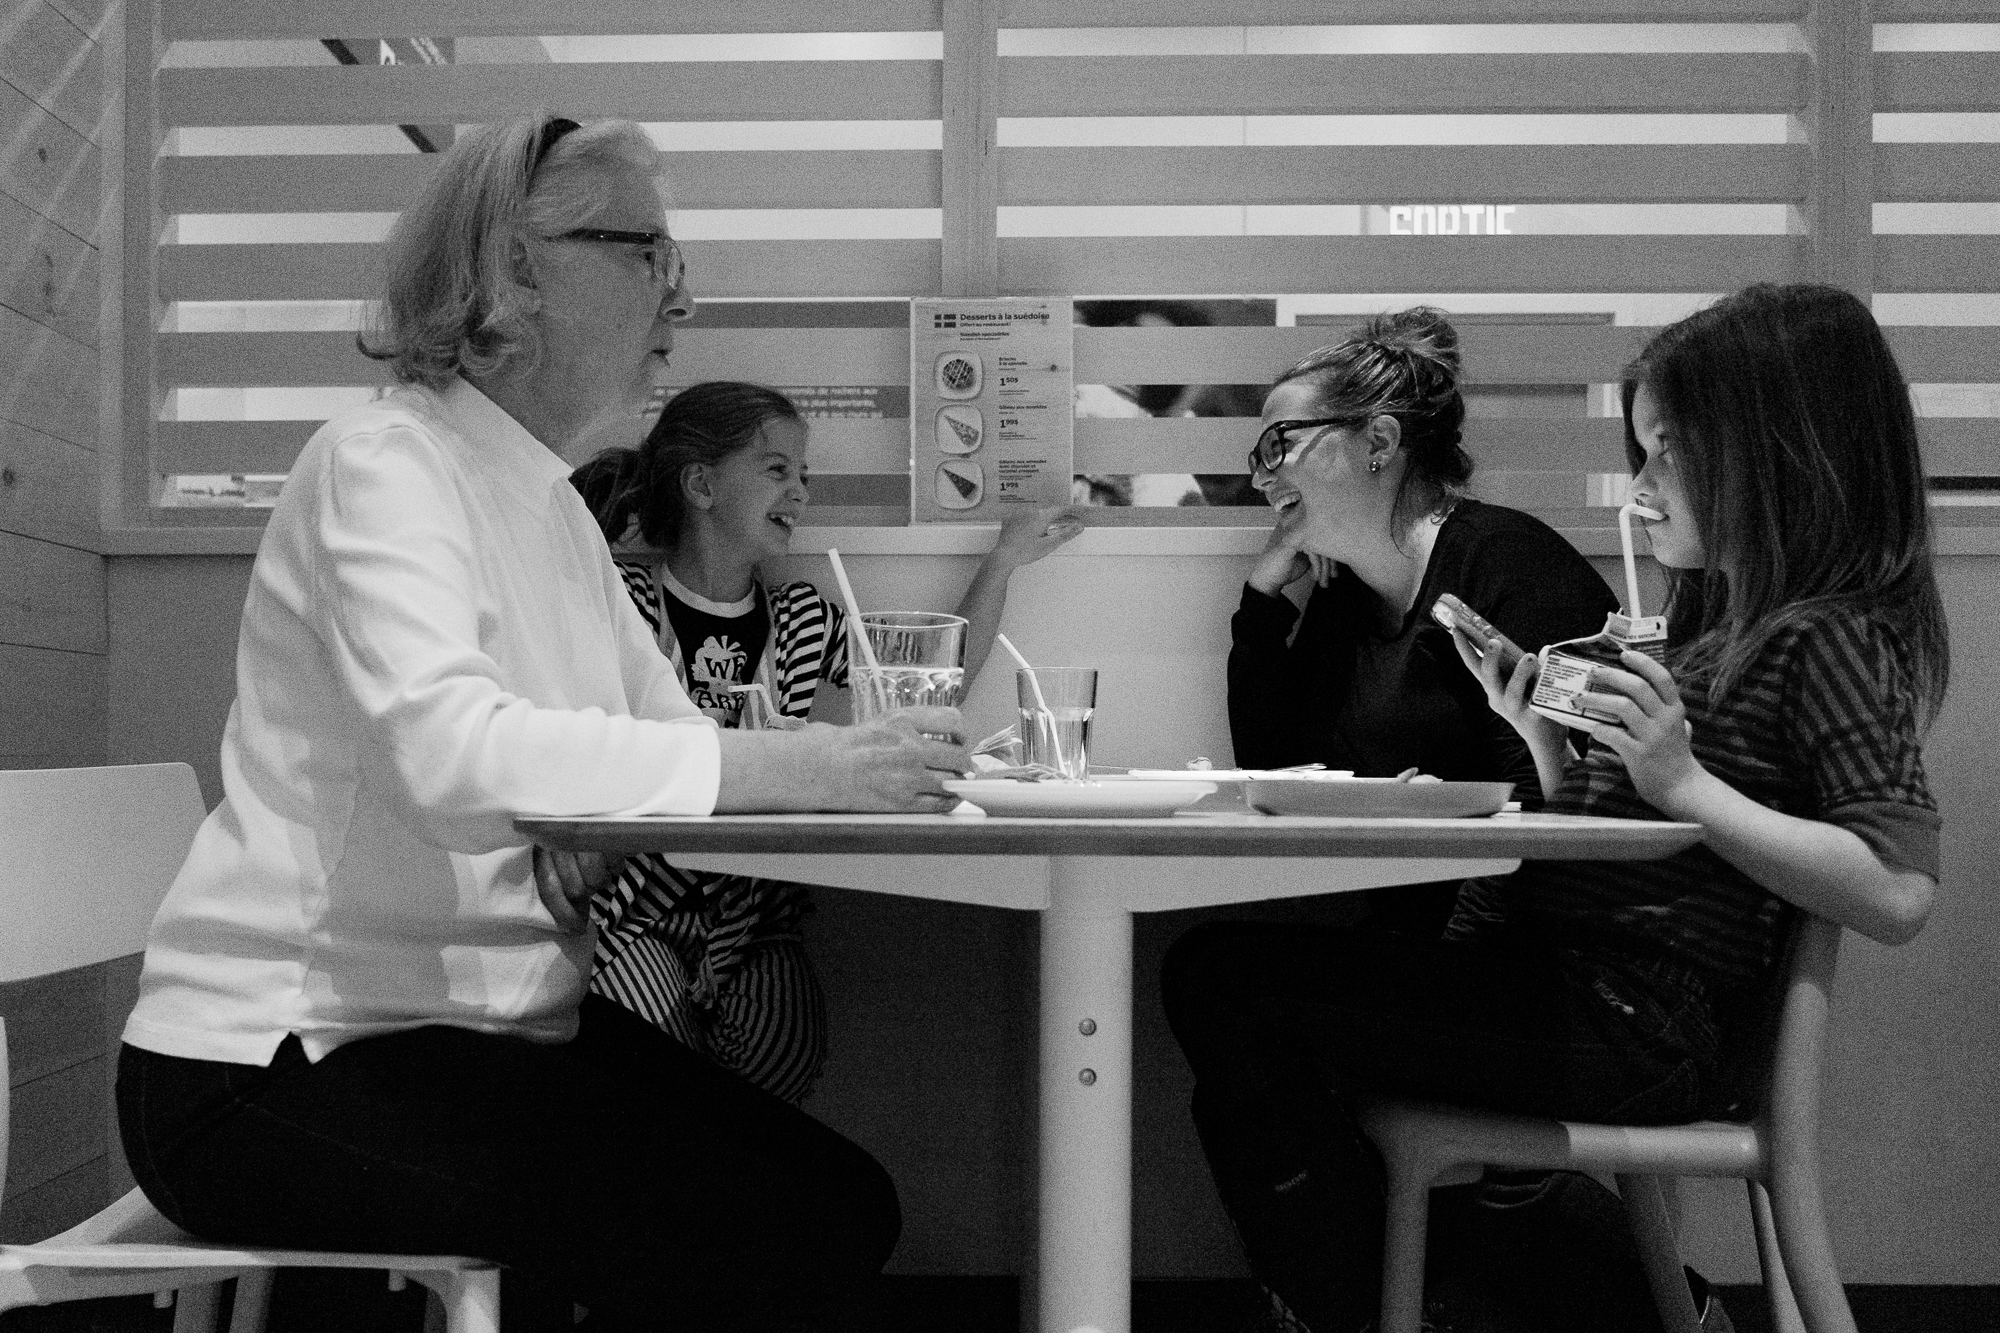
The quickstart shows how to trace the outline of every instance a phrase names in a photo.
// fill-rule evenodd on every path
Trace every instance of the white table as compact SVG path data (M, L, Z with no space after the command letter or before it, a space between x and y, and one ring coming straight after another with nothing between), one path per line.
M538 843L565 849L666 853L686 867L1040 912L1041 916L1038 1308L1040 1333L1130 1333L1133 914L1505 873L1524 859L1654 859L1684 848L1702 836L1699 825L1510 813L1481 819L1332 819L1239 814L1159 819L1040 819L921 815L761 815L639 819L519 817L516 826Z

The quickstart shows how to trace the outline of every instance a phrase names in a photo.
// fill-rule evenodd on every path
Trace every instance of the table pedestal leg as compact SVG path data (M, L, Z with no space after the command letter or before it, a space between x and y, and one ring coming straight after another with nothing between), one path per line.
M1040 1053L1039 1333L1130 1333L1132 1050L1132 915L1116 894L1116 862L1060 857L1051 859L1051 901L1041 918Z

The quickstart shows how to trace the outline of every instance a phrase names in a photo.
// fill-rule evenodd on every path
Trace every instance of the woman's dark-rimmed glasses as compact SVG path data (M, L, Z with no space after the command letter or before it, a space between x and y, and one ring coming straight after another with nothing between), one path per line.
M1272 473L1283 464L1289 451L1287 436L1293 431L1309 428L1355 424L1355 417L1345 416L1313 419L1289 419L1273 422L1262 430L1248 455L1249 471L1253 474L1260 470Z
M633 231L593 228L576 228L560 234L552 239L585 241L647 247L650 251L649 260L655 281L663 282L669 292L679 289L685 274L685 259L677 243L665 233L654 231Z

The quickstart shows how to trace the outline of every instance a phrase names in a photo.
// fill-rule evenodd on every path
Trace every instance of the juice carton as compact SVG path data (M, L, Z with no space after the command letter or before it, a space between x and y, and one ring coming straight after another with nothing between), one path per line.
M1569 726L1585 730L1594 723L1616 720L1604 715L1591 713L1577 704L1578 696L1591 691L1597 668L1607 666L1624 669L1619 655L1622 650L1636 650L1664 664L1668 625L1664 616L1642 617L1630 523L1635 515L1644 518L1661 518L1657 512L1632 503L1620 508L1620 525L1628 599L1626 612L1608 614L1604 629L1598 634L1547 646L1539 652L1540 671L1529 701L1535 712Z

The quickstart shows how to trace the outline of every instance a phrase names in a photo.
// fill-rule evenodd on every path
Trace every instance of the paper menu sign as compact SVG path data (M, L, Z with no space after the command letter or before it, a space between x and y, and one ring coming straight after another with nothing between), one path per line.
M1073 318L1070 298L917 299L911 305L911 399L912 523L997 522L1015 507L1067 504L1073 471Z

